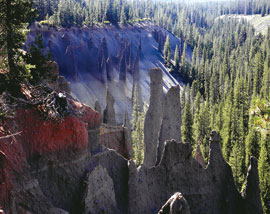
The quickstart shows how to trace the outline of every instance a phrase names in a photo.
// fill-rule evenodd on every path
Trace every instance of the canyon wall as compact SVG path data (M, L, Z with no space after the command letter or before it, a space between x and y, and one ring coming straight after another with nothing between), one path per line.
M40 31L42 34L46 51L51 53L52 59L58 63L60 75L65 76L70 83L72 95L80 101L89 105L94 108L95 102L98 100L103 111L106 105L106 92L108 87L115 100L115 107L117 123L119 126L123 120L123 112L128 112L130 117L132 109L131 105L133 85L139 83L141 90L142 101L148 104L150 95L150 80L149 69L156 67L161 68L163 73L163 89L165 93L171 86L179 84L173 77L165 66L163 61L162 52L158 47L163 47L165 41L166 35L170 35L172 50L181 42L180 40L165 30L157 26L150 22L145 22L121 28L111 26L105 27L97 27L89 28L85 27L79 28L74 27L69 29L56 29L36 24L32 26L28 38L28 43L33 42L36 34ZM190 59L192 55L192 49L188 47L187 55Z

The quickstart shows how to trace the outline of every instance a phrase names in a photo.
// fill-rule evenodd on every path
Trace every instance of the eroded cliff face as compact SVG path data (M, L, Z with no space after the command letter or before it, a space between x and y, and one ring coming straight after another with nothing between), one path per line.
M21 131L21 134L13 137L1 139L0 150L2 155L1 164L1 184L0 203L4 208L7 213L21 213L28 211L31 213L54 213L52 210L56 207L67 210L71 210L79 208L79 202L77 198L80 194L81 184L80 179L84 174L87 163L90 156L89 145L97 140L88 132L99 132L100 121L99 114L87 106L72 100L67 100L70 104L79 115L69 115L59 121L47 121L42 118L37 109L31 108L22 108L17 110L14 118L3 122L1 125L1 136L5 136L10 133Z
M15 118L2 124L1 131L1 137L19 130L23 130L20 135L9 138L1 139L0 148L0 204L6 213L18 214L25 213L49 214L54 213L95 213L144 214L175 212L181 208L184 213L199 214L203 213L212 214L237 214L262 213L258 180L257 161L252 157L247 179L247 183L242 195L236 190L230 166L224 160L220 147L221 142L220 137L213 131L211 135L210 144L209 163L205 169L192 155L192 147L189 143L185 144L174 140L169 140L165 142L160 162L157 166L149 166L141 165L138 169L132 160L128 161L115 150L122 151L118 148L111 150L101 145L113 146L109 139L113 140L113 144L120 145L123 138L120 133L126 133L119 128L106 126L109 131L116 130L113 134L108 133L107 137L100 132L100 114L87 106L72 100L67 100L77 114L67 116L59 121L47 121L41 117L36 109L18 109Z
M52 57L59 65L60 74L66 77L71 83L72 95L82 102L94 107L97 99L101 105L102 111L105 110L107 87L115 100L115 107L117 123L119 126L123 120L123 114L127 111L131 117L132 106L131 105L133 84L137 84L141 89L142 101L148 103L150 95L150 82L149 69L155 67L161 68L163 72L163 89L165 92L172 86L179 84L170 74L163 64L162 51L159 47L163 47L167 35L171 36L171 44L173 50L180 42L177 38L165 30L149 22L136 25L122 28L112 27L79 28L63 29L58 30L44 26L32 26L31 31L28 36L28 42L32 42L37 32L41 31L47 51L51 53ZM190 59L192 52L189 46L187 52Z

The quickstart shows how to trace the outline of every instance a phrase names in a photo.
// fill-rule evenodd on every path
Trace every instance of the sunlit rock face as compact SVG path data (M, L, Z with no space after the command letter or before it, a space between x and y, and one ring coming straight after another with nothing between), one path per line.
M28 36L28 42L33 41L37 31L41 31L46 49L51 53L52 59L58 63L60 75L65 76L71 84L72 95L82 102L87 104L94 108L97 99L100 103L103 110L106 105L106 90L107 86L115 99L115 106L117 123L120 125L123 120L123 112L128 112L131 117L131 103L133 82L140 81L140 85L142 93L142 98L144 102L148 103L150 94L149 82L150 83L149 69L157 67L161 68L163 73L163 90L166 92L170 87L179 84L169 73L163 63L162 53L157 49L162 47L166 37L166 35L170 35L172 48L174 50L175 46L179 45L180 41L167 31L149 22L141 24L122 28L113 27L99 28L101 27L91 28L84 27L82 28L58 29L36 26L32 26L31 31ZM190 47L187 52L191 59L192 52Z

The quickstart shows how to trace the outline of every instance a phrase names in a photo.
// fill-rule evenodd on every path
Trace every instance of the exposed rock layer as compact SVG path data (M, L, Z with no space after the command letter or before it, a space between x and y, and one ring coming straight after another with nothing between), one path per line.
M103 113L103 122L106 124L114 126L116 125L116 120L115 116L114 103L115 102L113 97L108 88L107 91L107 99L106 97L107 102L106 107Z

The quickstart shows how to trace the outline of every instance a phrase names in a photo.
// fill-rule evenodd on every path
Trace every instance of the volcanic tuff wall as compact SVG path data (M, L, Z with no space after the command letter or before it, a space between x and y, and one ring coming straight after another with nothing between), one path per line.
M162 47L165 41L166 35L170 35L173 50L181 41L165 30L149 22L141 24L120 28L110 26L103 28L98 27L90 28L53 29L45 26L33 25L28 36L28 43L32 42L37 32L41 31L46 49L51 53L52 57L59 65L60 74L66 77L71 83L72 95L82 102L94 107L96 100L98 100L103 110L106 104L106 88L109 88L111 93L115 99L115 107L117 123L119 126L123 120L123 113L128 112L130 116L132 111L131 102L133 85L140 83L141 91L142 101L148 103L150 95L150 86L149 69L155 67L160 67L163 72L163 88L165 92L172 86L179 84L169 73L163 63L162 51L157 48ZM192 52L189 46L187 52L190 59Z

